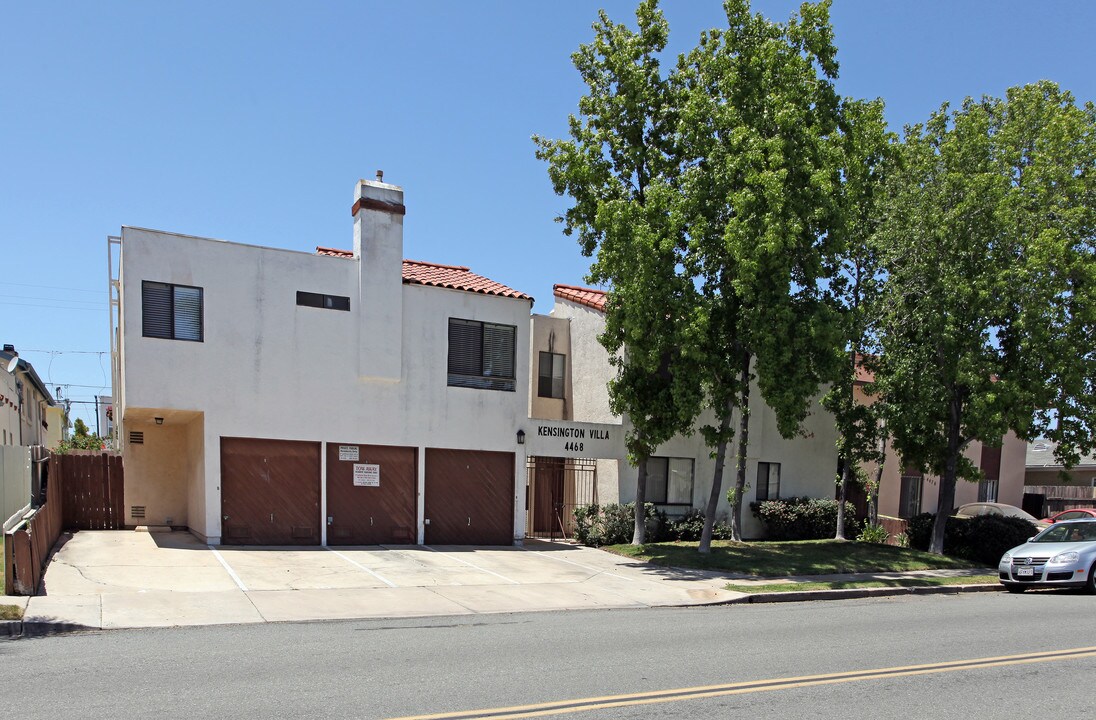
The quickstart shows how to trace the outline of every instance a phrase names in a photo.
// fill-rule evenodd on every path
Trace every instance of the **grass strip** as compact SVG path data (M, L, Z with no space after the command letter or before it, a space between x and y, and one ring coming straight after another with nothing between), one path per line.
M713 541L710 554L699 554L696 542L655 543L640 546L616 545L602 548L610 552L663 566L737 573L759 577L779 577L793 575L821 575L866 572L903 572L921 570L975 567L970 561L927 553L911 549L879 544L829 540L770 542L753 541L747 542Z
M959 577L905 578L859 581L813 582L767 584L759 585L745 585L732 583L725 586L727 590L748 593L766 593L795 592L821 590L875 588L906 587L925 587L954 585L999 584L999 578L995 575L976 575Z
M0 605L0 621L19 620L23 618L23 611L21 607L9 605Z

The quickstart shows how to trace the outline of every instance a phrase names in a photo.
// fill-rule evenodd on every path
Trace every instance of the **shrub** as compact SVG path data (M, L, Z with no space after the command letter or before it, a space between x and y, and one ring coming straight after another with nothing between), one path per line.
M695 508L689 510L684 516L668 521L667 531L668 539L689 542L698 542L701 537L705 520L704 512ZM730 525L718 518L713 526L712 539L717 540L724 540L731 539L732 535Z
M888 531L881 525L876 525L866 524L857 537L857 541L865 543L885 544L889 537Z
M1023 543L1037 532L1036 526L1030 522L1021 518L986 515L968 518L949 517L945 526L944 551L946 555L963 558L988 566L995 566L1006 551ZM923 513L910 520L908 531L910 546L916 549L925 550L929 548L935 515L930 513Z
M623 544L631 542L634 533L635 503L602 505L582 505L575 508L575 538L584 545L595 547L606 545ZM655 508L654 504L648 503L644 506L647 525L646 542L659 542L668 535L666 515Z
M793 540L822 539L832 537L836 534L837 500L829 499L793 497L784 499L755 502L750 504L750 509L762 523L765 529L767 538L773 540ZM847 502L845 529L847 535L856 535L858 524L854 517L855 510L852 504Z
M909 519L908 521L906 533L908 537L910 547L917 550L927 551L930 545L935 515L932 513L922 513Z

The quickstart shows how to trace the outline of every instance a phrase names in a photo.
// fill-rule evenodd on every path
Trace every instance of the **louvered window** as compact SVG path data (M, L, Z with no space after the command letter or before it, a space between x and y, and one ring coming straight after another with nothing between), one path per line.
M142 282L142 314L143 336L148 337L202 342L204 338L203 313L203 288L147 281Z
M449 347L448 356L448 386L454 386L509 391L515 391L515 343L516 327L454 318L450 318L448 332Z

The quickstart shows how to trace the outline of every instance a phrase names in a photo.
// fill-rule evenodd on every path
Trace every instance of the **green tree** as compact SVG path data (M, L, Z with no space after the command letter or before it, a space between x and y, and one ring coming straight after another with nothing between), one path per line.
M92 433L85 422L80 418L76 418L74 425L73 436L63 441L53 450L62 454L71 450L101 450L105 448L104 440L95 433Z
M659 58L666 45L669 28L655 0L645 0L636 10L637 31L611 21L603 11L594 25L594 41L583 46L571 57L589 91L579 101L579 116L569 118L569 140L552 140L534 136L538 158L546 161L555 193L571 197L573 204L560 219L566 235L576 235L583 253L594 258L587 281L608 286L605 330L599 339L609 352L617 373L608 387L612 409L629 419L627 442L632 461L638 466L634 544L645 541L644 512L648 459L654 448L679 433L689 432L699 407L700 395L689 338L697 332L693 321L696 292L689 276L683 271L684 235L677 208L680 167L675 136L678 117L673 88L663 73Z
M748 0L725 0L728 27L703 34L697 47L681 59L677 79L681 98L682 198L690 243L687 265L696 276L703 295L703 322L710 330L703 348L707 393L720 425L703 428L706 440L714 445L717 461L711 496L717 501L722 485L722 459L731 440L731 413L737 408L739 419L736 482L729 494L733 539L741 539L741 504L745 489L751 382L755 377L763 401L775 411L780 432L787 438L799 433L836 342L833 311L825 301L823 284L830 271L836 240L832 232L839 211L840 149L837 141L840 100L832 85L838 69L827 2L806 4L784 24L751 13ZM701 551L708 549L715 504L710 497Z
M937 517L929 550L942 553L945 522L954 502L957 478L978 479L979 471L962 453L972 440L995 446L1009 429L1026 440L1044 432L1061 441L1059 457L1067 463L1091 448L1096 413L1094 336L1096 309L1093 242L1096 219L1096 115L1091 104L1078 108L1072 96L1049 81L1008 90L1007 98L967 99L957 111L944 105L924 124L907 128L897 161L887 175L877 236L887 277L879 312L881 349L876 375L877 392L884 401L894 445L904 461L940 475Z
M846 99L842 106L840 145L843 154L840 220L834 229L840 248L830 285L830 293L839 314L840 336L835 351L830 387L822 401L823 406L833 414L838 434L838 449L841 460L839 473L836 539L844 539L845 505L850 484L858 480L869 489L869 504L873 506L878 484L863 478L863 464L875 461L881 469L884 458L881 442L881 404L869 404L867 398L858 398L856 390L861 373L870 366L874 347L873 309L882 281L878 255L872 239L877 223L876 198L881 186L883 168L896 138L887 131L881 99L870 102Z

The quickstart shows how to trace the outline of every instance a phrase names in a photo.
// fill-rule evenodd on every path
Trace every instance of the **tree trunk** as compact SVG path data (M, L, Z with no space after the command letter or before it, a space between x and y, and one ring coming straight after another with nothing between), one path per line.
M638 466L637 486L636 490L634 531L632 545L643 545L645 541L646 520L645 515L645 503L649 456L645 454L640 459Z
M879 525L878 512L878 494L884 469L885 459L885 440L884 443L884 453L877 467L874 485L868 488L867 496L868 514L868 520L873 525Z
M748 448L749 394L749 356L748 353L741 374L742 384L740 401L738 406L740 411L740 422L736 478L734 495L732 504L731 521L732 540L738 542L742 541L741 528L741 513L743 496L745 491L746 469L746 455Z
M949 409L948 433L944 472L940 480L937 509L929 552L939 555L943 555L945 531L948 518L953 511L958 461L961 447L960 432L962 412L962 400L957 390L953 389Z
M837 518L835 534L835 540L845 540L845 504L847 497L849 480L852 474L853 452L851 452L855 441L855 431L850 428L846 427L843 442L843 450L844 460L838 485L837 502ZM847 388L848 392L846 412L851 412L851 407L856 403L855 396L855 382L857 366L857 348L855 341L848 354L849 375L851 386ZM860 269L858 265L856 279L853 309L857 308L859 304Z
M851 463L847 457L844 462L840 479L838 484L837 503L837 525L835 535L835 540L846 540L844 529L845 523L845 506L847 495L847 490L850 477L852 470Z
M716 462L710 495L705 511L705 520L698 548L698 552L706 554L710 552L710 548L718 503L720 497L722 493L722 482L725 463L726 451L728 442L724 439L730 426L733 402L728 401L720 428L720 440L717 446Z

